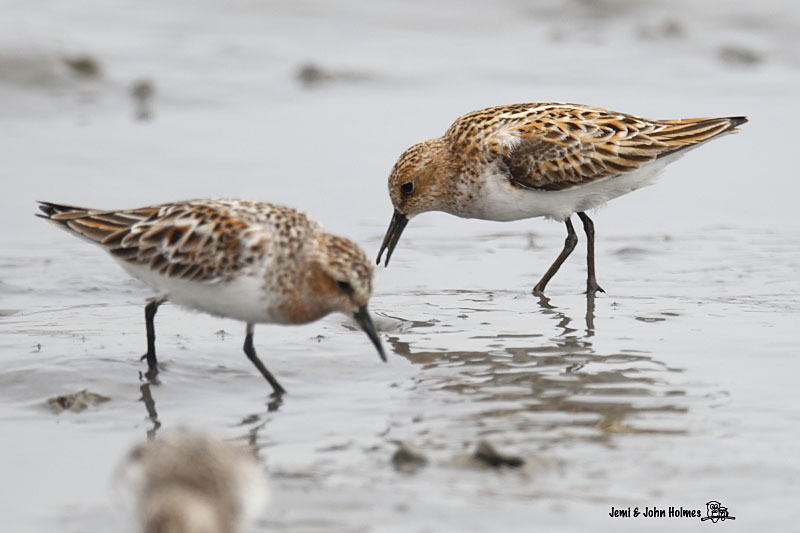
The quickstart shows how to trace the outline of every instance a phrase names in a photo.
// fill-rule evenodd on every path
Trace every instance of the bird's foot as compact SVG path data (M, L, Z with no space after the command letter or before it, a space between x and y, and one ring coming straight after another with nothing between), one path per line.
M139 361L147 361L149 370L156 368L157 362L156 356L154 352L148 352L140 357Z
M599 292L605 293L605 291L597 282L592 280L592 281L587 282L587 289L586 294L592 296Z
M148 365L148 370L143 374L145 378L152 382L155 382L158 372L157 359L156 361L155 353L148 352L140 357L139 361L147 361Z
M271 394L267 403L268 411L269 412L277 411L283 403L283 398L285 391L278 392L276 391Z
M148 368L145 373L139 372L140 380L144 379L149 383L159 385L158 376L158 371L157 367Z

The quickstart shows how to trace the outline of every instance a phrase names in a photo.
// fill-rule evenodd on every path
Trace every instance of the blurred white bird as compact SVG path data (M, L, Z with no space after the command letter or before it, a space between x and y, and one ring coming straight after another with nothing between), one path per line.
M255 456L246 449L212 437L184 432L171 432L133 448L120 468L116 478L123 497L136 513L140 532L145 533L234 533L257 518L268 502L268 490L265 476Z

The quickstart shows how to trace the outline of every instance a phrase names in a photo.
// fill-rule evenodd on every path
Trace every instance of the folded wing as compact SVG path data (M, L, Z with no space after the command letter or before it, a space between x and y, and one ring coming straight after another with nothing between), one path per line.
M129 263L146 266L158 274L186 280L213 282L224 279L243 266L239 251L243 231L249 224L238 219L221 206L197 204L187 202L119 211L102 211L39 201L41 213L36 215L104 248L116 258Z
M672 120L651 120L597 108L567 104L524 104L484 110L469 114L457 120L446 134L456 143L462 142L465 153L485 153L485 159L495 159L505 166L510 180L518 186L543 190L560 190L633 171L656 159L697 145L732 130L747 120L743 117L707 118ZM466 145L466 139L483 139L478 145Z

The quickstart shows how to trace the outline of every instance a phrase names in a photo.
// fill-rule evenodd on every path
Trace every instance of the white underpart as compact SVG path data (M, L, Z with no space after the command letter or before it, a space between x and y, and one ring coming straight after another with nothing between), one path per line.
M604 205L610 200L654 183L663 167L683 155L685 150L650 162L636 171L557 191L548 191L529 189L513 185L506 176L494 170L489 171L480 177L481 189L468 212L460 215L469 218L499 221L510 221L544 216L555 220L562 221L577 212L590 210Z
M253 523L265 508L270 499L270 493L266 478L260 467L253 456L252 461L238 463L235 474L236 488L238 499L242 505L242 524L247 525Z
M221 317L232 318L251 323L286 323L286 317L277 310L281 300L278 294L264 289L264 276L259 275L254 271L237 275L229 281L200 282L171 278L154 272L145 265L137 265L122 261L117 262L132 276L142 281L156 291L159 296L183 307Z

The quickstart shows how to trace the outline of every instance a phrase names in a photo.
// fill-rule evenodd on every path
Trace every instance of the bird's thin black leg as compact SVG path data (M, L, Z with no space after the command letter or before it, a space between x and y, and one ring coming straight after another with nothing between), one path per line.
M592 221L585 212L577 212L578 215L582 222L587 238L587 268L588 272L587 283L587 293L592 295L596 292L606 292L599 285L596 279L595 270L594 237L594 225Z
M285 390L260 360L257 355L253 344L254 324L248 322L246 330L246 337L244 345L244 351L251 362L255 365L272 387L276 395L280 396L285 394Z
M574 249L577 243L577 237L570 219L568 217L565 221L568 233L562 251L541 279L535 286L533 289L533 294L542 294L547 284L553 276L559 269L562 264Z
M158 308L165 300L164 298L154 298L149 301L145 308L145 314L147 341L147 353L140 358L140 360L147 360L148 366L148 373L154 376L158 372L155 345L155 341L154 318Z

